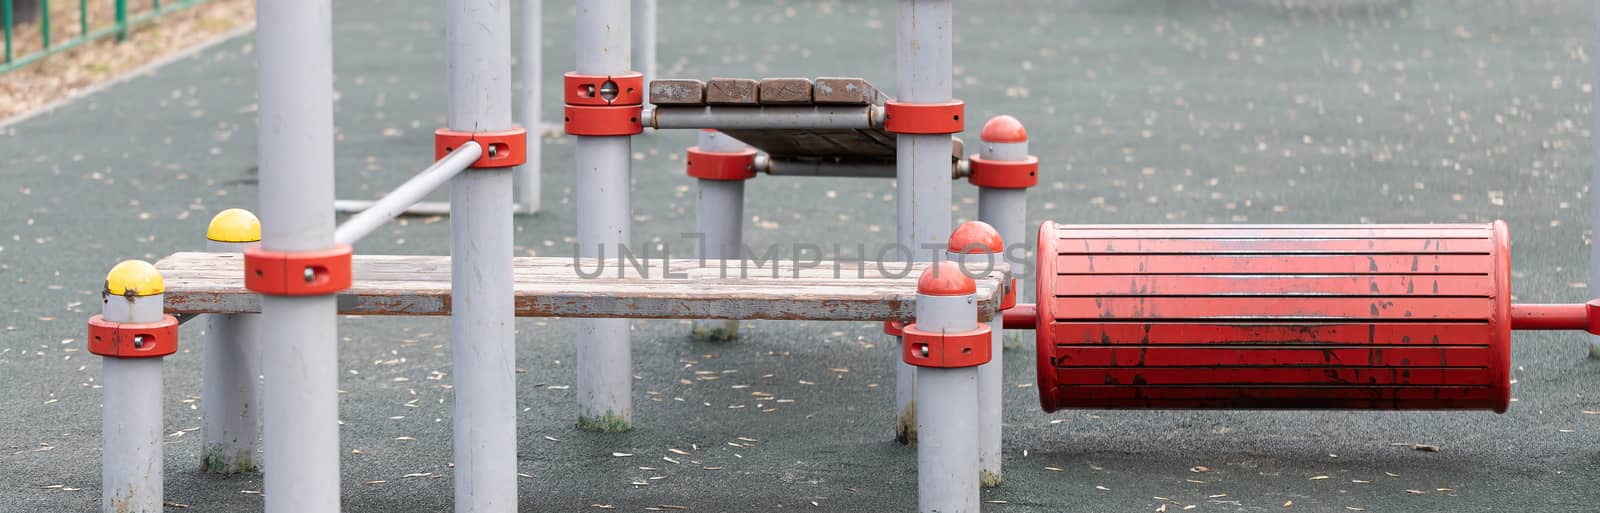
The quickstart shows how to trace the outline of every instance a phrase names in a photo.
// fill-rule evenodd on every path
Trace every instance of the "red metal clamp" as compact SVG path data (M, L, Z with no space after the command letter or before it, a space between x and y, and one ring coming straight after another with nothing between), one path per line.
M465 132L446 129L435 130L435 157L436 161L441 159L468 141L478 142L483 151L479 159L472 164L470 168L503 168L519 166L526 163L527 133L522 127L515 127L511 130L488 132Z
M352 250L349 245L340 244L328 250L297 252L278 252L262 250L259 246L245 248L244 255L246 288L264 295L287 296L304 296L333 294L350 287L352 282L351 266Z
M974 367L988 362L992 359L991 340L991 329L987 324L979 323L977 328L970 332L954 334L929 332L919 329L915 322L904 326L902 336L902 357L904 362L915 366L937 368L955 368Z
M586 75L570 72L564 75L564 127L567 134L586 136L622 136L640 134L643 130L641 119L645 88L642 73L630 72L617 75Z
M903 331L907 323L904 321L893 320L884 322L884 333L891 336L900 337L903 335Z
M1013 277L1006 289L1006 292L997 308L997 311L1006 310L1016 307L1018 283L1017 279Z
M688 176L701 179L730 181L751 179L756 176L754 164L757 153L755 149L747 148L738 152L707 152L695 146L688 148L686 162Z
M885 120L884 129L889 132L899 134L908 134L931 135L961 133L964 129L964 103L960 100L932 103L909 103L890 100L885 105Z
M588 105L595 106L618 105L643 105L645 87L643 74L639 72L630 72L617 75L585 75L574 72L568 72L563 75L564 89L564 102L568 105ZM615 86L610 92L611 98L607 99L607 81Z
M968 181L977 187L1005 189L1026 189L1037 185L1039 160L1030 154L1025 161L1001 161L984 159L976 154L968 157L970 171Z
M126 358L147 358L168 356L176 352L178 344L178 321L173 315L164 315L162 320L154 323L122 323L107 321L100 315L93 315L88 322L88 349L90 353L105 357Z

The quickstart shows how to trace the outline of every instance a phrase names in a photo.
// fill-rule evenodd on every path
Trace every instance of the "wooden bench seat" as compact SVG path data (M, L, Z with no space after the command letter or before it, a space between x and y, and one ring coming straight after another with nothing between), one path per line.
M903 278L881 278L876 263L866 263L865 278L859 278L856 262L841 262L837 279L832 261L801 269L796 277L792 263L778 263L778 278L773 278L771 261L761 268L746 261L747 278L740 278L739 261L729 261L725 278L717 260L707 261L704 268L698 259L675 259L666 262L674 277L663 277L663 259L651 259L648 278L630 266L620 279L615 259L606 262L603 277L581 278L574 268L575 260L569 257L514 257L515 315L527 317L577 317L600 318L849 320L853 321L912 320L917 279L926 264L919 264ZM451 308L450 260L444 256L357 255L353 259L353 286L339 295L339 313L349 315L396 315L421 316L449 315ZM260 308L259 296L243 287L243 255L180 251L156 263L166 282L165 303L167 312L178 315L214 313L258 313ZM992 319L997 299L1003 296L1002 284L1009 282L1009 270L1003 263L977 281L979 319ZM583 260L581 269L592 275L597 266L594 260ZM886 270L893 273L903 265L889 262Z

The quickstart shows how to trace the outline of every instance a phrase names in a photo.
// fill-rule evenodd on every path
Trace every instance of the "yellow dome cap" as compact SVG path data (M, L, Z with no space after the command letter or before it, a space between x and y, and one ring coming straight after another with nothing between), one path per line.
M207 231L207 238L212 241L238 243L259 242L261 237L260 221L254 214L247 210L236 208L231 208L222 211L215 215L211 221Z
M140 260L125 260L113 267L106 277L106 289L109 294L120 295L146 296L164 293L164 282L161 274L154 266L147 262Z

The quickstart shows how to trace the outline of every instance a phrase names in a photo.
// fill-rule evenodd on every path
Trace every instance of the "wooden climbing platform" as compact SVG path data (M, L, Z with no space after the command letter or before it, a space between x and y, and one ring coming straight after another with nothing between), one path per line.
M649 100L658 109L745 109L765 107L846 106L870 107L883 105L889 97L864 79L848 77L821 77L814 79L790 77L760 78L714 78L709 81L686 79L664 79L652 81L649 86ZM727 134L778 159L893 163L896 155L896 136L878 127L859 129L760 129L722 130Z

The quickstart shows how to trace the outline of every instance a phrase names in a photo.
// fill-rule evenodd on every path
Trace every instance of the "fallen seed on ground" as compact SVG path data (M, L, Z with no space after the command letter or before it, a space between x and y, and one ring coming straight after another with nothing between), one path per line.
M1057 467L1046 466L1045 469L1051 471L1060 472L1064 471L1064 469Z
M614 452L610 454L614 457L630 457L634 455L632 453L618 452Z
M1311 480L1324 480L1329 479L1329 476L1325 475L1317 475L1319 476L1314 476L1309 479Z
M1286 508L1291 507L1293 506L1293 502L1294 501L1290 500L1285 502L1282 506Z
M1421 490L1409 489L1404 490L1408 493L1419 495L1425 494L1426 492Z
M387 482L387 480L370 480L372 481L367 481L363 484L369 485L373 485L382 484Z
M1210 471L1211 469L1207 467L1203 466L1194 466L1189 469L1190 472L1195 473L1201 473Z
M1104 486L1099 485L1095 485L1095 489L1103 491L1110 491L1110 489Z

